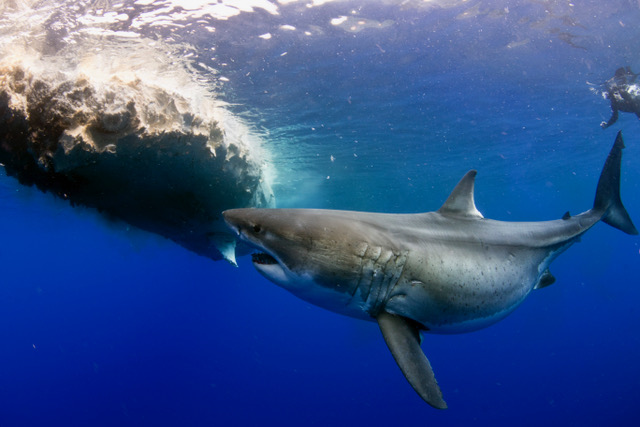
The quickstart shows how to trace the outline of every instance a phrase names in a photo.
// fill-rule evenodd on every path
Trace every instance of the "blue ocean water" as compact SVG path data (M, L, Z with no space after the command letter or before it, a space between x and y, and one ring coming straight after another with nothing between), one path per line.
M422 347L430 360L450 409L438 412L421 401L402 376L375 325L328 312L295 298L255 272L248 258L239 258L239 268L197 256L162 238L105 219L90 209L78 208L4 176L0 180L0 233L4 243L0 248L0 426L172 425L414 425L639 425L640 372L639 300L640 240L600 223L550 266L557 283L533 293L512 315L488 329L461 335L425 335ZM618 130L626 137L620 194L633 220L640 224L639 119L625 112L609 130L598 126L610 113L608 102L591 90L623 66L640 69L640 8L633 2L442 1L438 2L254 2L221 2L233 16L196 13L211 2L68 2L56 21L71 26L117 11L129 18L109 21L103 31L132 31L187 46L185 55L226 102L263 140L276 174L274 189L279 207L312 207L392 212L418 212L438 209L460 177L471 168L478 169L475 202L485 217L510 221L554 219L591 208L599 172ZM37 14L48 2L29 3L28 13Z

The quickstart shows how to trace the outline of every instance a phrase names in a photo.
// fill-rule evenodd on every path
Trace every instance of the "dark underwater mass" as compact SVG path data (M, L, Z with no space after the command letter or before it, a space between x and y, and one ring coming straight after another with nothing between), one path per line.
M0 181L1 218L0 277L0 425L350 425L609 425L636 425L640 347L636 338L640 240L598 223L602 222L634 235L640 209L639 138L640 4L626 0L608 2L448 0L415 1L297 0L10 0L0 2L0 162L6 175Z
M221 224L220 213L224 208L250 206L274 206L274 198L265 171L264 155L260 154L259 140L248 135L248 130L205 91L193 82L188 71L152 60L130 64L127 60L157 54L158 48L136 40L121 46L106 43L97 55L88 51L93 41L85 38L75 43L73 52L57 52L60 58L43 57L38 45L12 45L12 55L5 54L0 71L0 139L0 160L9 176L15 176L22 184L33 185L78 205L95 208L112 218L164 236L197 253L215 260L225 257L235 264L233 239Z

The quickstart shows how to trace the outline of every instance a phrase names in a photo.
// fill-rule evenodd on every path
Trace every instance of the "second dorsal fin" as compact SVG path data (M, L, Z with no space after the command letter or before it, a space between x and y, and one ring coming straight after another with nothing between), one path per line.
M466 173L453 190L446 201L438 211L441 215L475 218L483 218L482 214L476 208L474 200L474 184L477 171L475 170L471 170Z

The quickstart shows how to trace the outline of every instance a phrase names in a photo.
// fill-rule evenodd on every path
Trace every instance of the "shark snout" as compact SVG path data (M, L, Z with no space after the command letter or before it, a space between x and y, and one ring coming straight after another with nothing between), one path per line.
M232 209L222 212L224 220L228 227L233 230L240 239L250 244L262 249L263 243L260 235L262 230L261 222L259 216L259 210L254 208L242 208L238 209Z
M235 233L239 235L240 234L239 229L239 219L237 215L236 209L230 209L232 210L227 210L222 212L222 215L227 226L232 229Z
M254 221L251 219L249 213L257 211L252 208L241 208L239 209L232 209L224 211L222 213L224 220L228 227L232 229L237 234L242 237L244 229L251 228L255 228Z
M265 229L262 225L260 213L257 209L248 208L246 209L233 209L225 211L222 214L226 223L231 229L235 231L239 238L255 250L252 256L252 263L257 270L266 277L273 282L281 285L288 282L287 274L282 264L276 259L276 255L266 247L264 240Z

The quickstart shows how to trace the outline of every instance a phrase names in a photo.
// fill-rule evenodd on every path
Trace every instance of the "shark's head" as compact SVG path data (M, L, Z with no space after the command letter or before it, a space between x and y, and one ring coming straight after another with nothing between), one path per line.
M303 299L334 311L341 311L340 306L346 304L352 296L349 292L350 285L358 283L362 268L362 253L358 255L347 229L352 224L347 221L334 221L331 213L327 211L300 209L253 209L249 208L228 210L222 213L226 222L237 234L240 240L252 247L255 251L252 257L254 267L269 280L293 293Z
M252 261L256 269L268 279L279 285L286 287L289 282L295 279L296 274L290 270L291 258L287 254L288 243L295 236L291 234L291 225L284 223L272 210L252 209L233 209L223 212L223 216L229 227L233 229L241 240L253 248Z
M252 261L256 269L269 280L292 291L297 291L291 287L300 287L301 283L314 282L324 271L325 265L333 258L329 245L324 249L324 239L316 228L321 227L321 218L314 216L313 211L301 210L269 209L258 209L248 208L228 210L222 213L226 222L237 234L240 240L246 243L255 250L252 256Z

